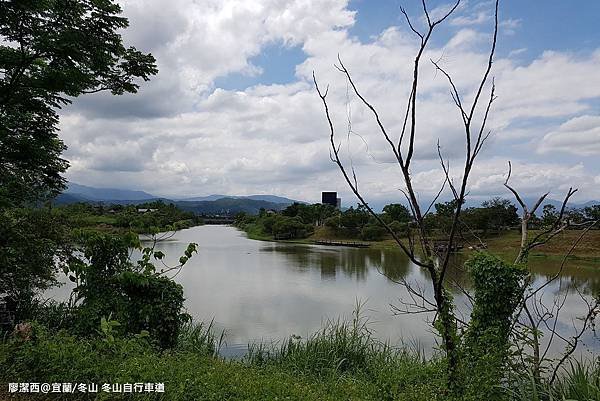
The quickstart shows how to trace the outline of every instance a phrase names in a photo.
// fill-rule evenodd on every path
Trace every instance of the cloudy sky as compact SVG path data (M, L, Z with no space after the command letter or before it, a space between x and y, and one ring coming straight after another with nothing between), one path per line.
M344 160L355 165L360 188L371 202L401 200L402 182L388 148L369 113L349 90L344 76L334 68L338 53L366 98L377 107L390 134L398 137L411 81L412 63L419 42L403 19L399 6L404 6L418 28L424 23L419 0L120 0L131 26L123 34L126 43L155 55L160 72L135 95L114 96L99 94L82 97L61 112L61 134L69 148L65 156L72 163L66 178L79 184L144 190L157 195L180 197L213 194L276 194L309 201L318 201L322 190L338 190L347 205L354 202L337 167L329 159L329 132L322 106L312 83L313 69L322 86L330 85L329 100ZM513 162L513 185L529 196L549 190L556 199L570 186L581 188L576 201L600 199L600 30L595 19L600 13L600 1L573 2L561 0L501 1L498 51L493 70L497 97L488 123L493 132L477 163L469 188L474 198L502 194L508 159ZM451 99L447 82L427 60L436 59L453 77L467 105L485 68L492 30L492 2L468 0L435 33L423 63L417 112L417 135L413 176L422 199L430 198L437 191L442 178L435 147L438 139L454 175L459 175L464 154L461 118ZM448 6L447 1L428 1L432 15L440 15Z

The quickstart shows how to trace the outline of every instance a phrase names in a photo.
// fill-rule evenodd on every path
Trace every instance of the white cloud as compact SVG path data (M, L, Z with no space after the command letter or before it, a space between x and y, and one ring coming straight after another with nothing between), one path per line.
M503 34L508 35L512 35L516 34L517 30L521 25L522 21L521 19L509 19L501 21L500 21L499 25L499 29Z
M483 11L481 11L471 16L459 16L451 20L451 25L460 26L479 25L484 23L490 21L491 17L490 13Z
M362 186L373 199L402 199L398 190L402 186L397 167L392 164L388 145L383 139L369 111L349 91L343 76L333 67L339 53L364 96L377 107L390 136L397 141L402 125L417 44L414 36L404 28L390 27L368 43L361 43L347 33L355 18L346 1L272 0L255 1L179 0L166 7L164 1L125 1L124 11L132 23L125 36L131 43L156 55L161 72L136 95L119 97L104 95L82 98L62 113L61 127L72 166L67 175L73 181L91 185L131 187L167 195L274 193L316 201L322 188L335 189L349 196L343 178L329 159L329 133L322 107L311 83L314 69L322 86L330 85L328 99L345 161L351 154ZM547 51L528 64L519 64L511 55L494 63L498 99L494 104L489 126L503 142L496 148L492 142L473 173L472 194L501 191L507 156L498 156L512 142L545 135L539 149L543 152L559 149L582 155L598 154L598 129L582 122L594 120L591 114L589 101L600 98L600 51L579 55ZM489 33L481 33L476 23L452 29L452 36L424 54L421 75L414 175L423 198L437 192L439 177L436 144L440 138L444 154L458 170L465 149L460 116L451 100L447 81L427 60L437 59L451 73L468 108L487 60ZM535 142L525 144L524 154L510 156L514 163L514 182L532 193L573 183L586 187L597 179L599 166L572 161L545 163ZM237 91L215 88L214 80L232 73L259 74L260 70L251 63L251 58L273 43L300 46L307 59L296 67L296 81L285 85L260 85ZM352 134L350 147L346 145L349 101L353 130L367 142ZM545 131L530 124L522 127L517 123L539 118ZM577 151L566 150L566 138L578 138L569 142ZM474 4L476 18L486 10ZM588 192L589 197L600 196L597 192Z
M600 155L600 116L584 115L571 119L559 126L557 130L551 132L545 135L540 144L538 150L543 153L547 153L555 151L573 153L571 154L586 156Z

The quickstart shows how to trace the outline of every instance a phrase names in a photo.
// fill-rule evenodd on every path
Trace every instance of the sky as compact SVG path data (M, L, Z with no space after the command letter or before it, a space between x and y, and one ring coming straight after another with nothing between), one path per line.
M328 101L343 162L355 167L359 188L369 202L401 202L403 184L399 169L370 112L349 89L347 79L334 66L339 55L363 95L376 107L391 137L398 138L411 84L412 65L419 43L399 9L404 7L417 29L423 30L425 21L419 0L120 0L124 13L131 25L122 32L126 44L155 55L160 72L135 95L112 96L106 93L82 96L61 111L61 136L68 147L64 157L72 163L66 179L84 185L142 190L157 195L180 198L218 193L234 195L273 194L308 201L319 201L321 191L338 191L345 205L356 203L337 166L330 160L329 130L324 110L312 81L313 70L322 88L329 86ZM574 201L600 200L600 30L595 21L600 12L599 1L569 2L561 0L500 1L498 46L492 71L497 99L492 106L488 123L491 135L475 164L468 189L473 200L508 195L503 187L509 159L513 165L511 183L526 197L550 191L550 198L560 199L571 185L580 189ZM444 179L437 153L437 142L455 180L459 180L464 163L465 143L461 117L451 97L447 79L428 61L433 58L452 76L465 105L470 105L486 65L493 27L493 1L463 0L454 14L436 29L423 59L418 97L415 152L411 173L421 200L433 198ZM426 2L431 16L441 16L451 3L431 0ZM483 115L479 108L476 121ZM483 94L489 96L489 84Z

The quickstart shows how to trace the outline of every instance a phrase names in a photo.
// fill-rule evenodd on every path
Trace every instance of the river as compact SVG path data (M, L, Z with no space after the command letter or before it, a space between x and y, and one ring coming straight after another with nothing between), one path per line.
M179 231L170 239L157 244L156 249L166 253L166 263L175 265L189 242L198 242L198 253L186 264L174 279L184 286L187 312L196 320L207 322L213 320L217 331L225 330L225 343L220 352L225 356L239 356L245 353L249 343L271 343L287 339L292 334L305 338L321 328L326 319L351 318L357 302L363 304L363 314L377 338L396 344L416 346L428 353L435 348L435 337L426 319L433 317L424 314L396 315L390 305L402 306L401 301L410 301L406 289L394 281L405 280L412 285L430 291L427 273L410 261L398 250L364 249L269 242L251 240L234 227L205 225ZM573 331L572 322L585 311L583 301L574 289L577 285L587 294L600 288L600 275L594 269L571 266L564 270L562 278L546 288L544 299L548 304L558 295L568 295L556 327L562 335L570 335ZM530 265L538 283L555 274L559 263L539 260ZM467 274L456 266L450 273L451 279L464 288L469 287ZM458 287L454 287L454 296L458 308L468 317L469 303ZM591 334L583 337L585 349L599 350L598 343ZM551 352L558 354L563 346L557 342ZM459 266L463 263L459 257L453 264Z

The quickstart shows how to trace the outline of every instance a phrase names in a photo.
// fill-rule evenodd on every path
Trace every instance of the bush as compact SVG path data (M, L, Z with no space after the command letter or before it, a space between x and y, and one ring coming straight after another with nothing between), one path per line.
M396 235L401 236L407 236L409 231L409 228L408 223L402 223L396 220L393 220L389 225L390 228Z
M335 230L339 229L341 225L341 219L340 215L338 215L327 218L324 223L325 226Z
M306 237L312 229L312 225L305 224L297 217L292 218L284 216L277 216L274 223L272 227L272 234L277 237L295 238L299 238Z
M100 234L94 234L82 239L84 258L73 260L70 266L71 279L77 282L75 292L79 303L75 312L77 333L88 335L96 331L101 319L105 317L119 322L118 331L122 333L135 334L145 330L155 339L162 348L169 348L174 346L181 327L188 319L188 315L182 312L184 299L182 286L170 279L156 273L154 267L149 261L151 253L156 258L165 257L161 252L154 252L148 248L144 249L142 259L136 266L130 262L128 246L135 245L136 236L127 238ZM189 248L180 260L183 265L193 251Z
M506 372L506 364L508 360L510 345L509 339L511 320L522 294L522 281L525 276L526 272L518 266L509 265L497 257L484 253L476 253L466 264L473 281L474 295L474 301L470 324L464 338L465 368L465 377L467 384L467 393L493 400L502 398L500 386Z
M385 228L378 225L374 224L372 225L366 225L361 231L360 236L362 240L370 241L374 241L381 240L387 232Z
M7 311L11 313L12 318L7 326L29 319L33 313L34 299L37 293L41 292L56 284L56 265L66 259L69 247L67 230L62 219L55 216L47 209L0 209L0 305L4 304Z

